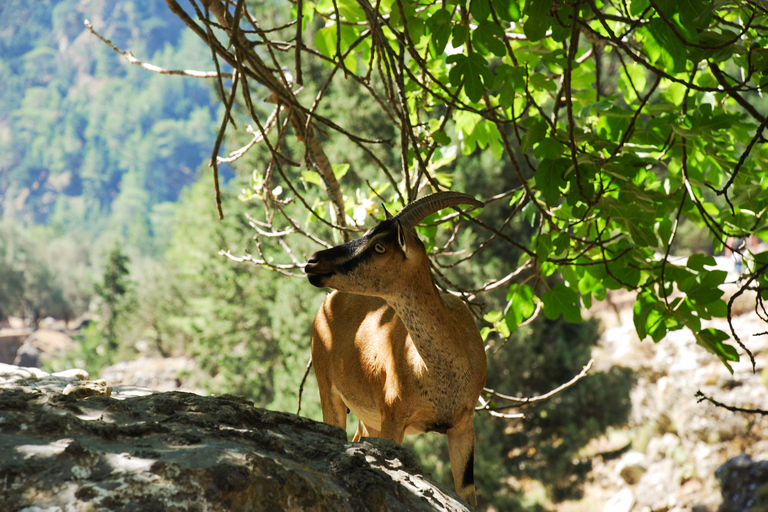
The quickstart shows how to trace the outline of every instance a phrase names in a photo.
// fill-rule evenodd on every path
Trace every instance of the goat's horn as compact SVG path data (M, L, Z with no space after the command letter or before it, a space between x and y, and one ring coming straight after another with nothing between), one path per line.
M455 192L439 192L424 197L408 205L395 216L406 229L411 229L428 216L444 208L453 207L464 204L468 204L477 207L483 207L484 203L467 194Z

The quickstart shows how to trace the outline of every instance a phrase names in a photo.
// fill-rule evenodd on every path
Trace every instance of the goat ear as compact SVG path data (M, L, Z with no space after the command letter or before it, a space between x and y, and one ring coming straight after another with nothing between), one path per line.
M382 202L381 206L385 213L385 219L387 220L392 219L392 215L390 213L386 208L384 204Z

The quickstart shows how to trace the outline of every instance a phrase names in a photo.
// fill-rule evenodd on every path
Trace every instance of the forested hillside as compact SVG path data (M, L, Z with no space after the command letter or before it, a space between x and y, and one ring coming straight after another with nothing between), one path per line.
M211 103L212 83L175 76L161 76L128 64L84 27L85 19L120 48L131 51L136 57L166 68L208 67L209 58L201 42L188 32L162 1L55 0L28 2L11 0L0 6L0 73L4 77L0 102L0 211L5 218L54 226L64 232L83 229L95 234L107 229L124 237L131 245L146 246L155 228L153 218L161 214L158 205L166 201L174 201L183 187L197 179L197 169L209 153L215 113Z

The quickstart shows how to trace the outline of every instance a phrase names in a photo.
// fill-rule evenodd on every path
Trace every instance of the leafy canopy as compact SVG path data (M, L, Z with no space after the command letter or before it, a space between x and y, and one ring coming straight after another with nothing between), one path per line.
M768 11L761 2L640 0L630 2L529 0L409 1L298 0L287 17L268 28L259 24L260 5L203 0L194 20L172 0L167 4L213 47L216 57L238 70L239 82L228 84L242 99L270 151L255 174L253 198L264 202L266 214L259 232L264 238L303 236L317 240L330 227L348 238L368 213L383 215L373 204L381 198L389 205L411 201L423 190L451 188L458 168L479 153L491 152L505 175L495 190L473 190L468 179L462 192L475 193L488 204L478 217L460 216L469 222L475 239L469 260L502 245L513 257L505 270L458 287L441 270L463 259L455 256L455 215L436 216L440 229L423 228L441 285L458 289L469 299L506 288L506 306L486 315L485 335L496 332L504 338L537 313L574 322L581 321L581 309L621 288L638 294L633 317L638 334L658 342L670 331L688 327L701 345L728 365L740 357L730 338L747 350L735 334L705 327L704 321L732 313L721 288L727 278L710 255L729 245L744 255L745 272L736 280L735 297L753 290L759 315L768 320L763 304L768 284L768 251L754 254L731 241L753 235L768 241L766 225L768 153L764 135L768 102L761 93L768 83ZM323 110L324 90L352 83L375 99L400 136L347 130L345 113ZM316 132L340 135L364 150L365 161L329 161ZM284 113L281 126L293 129L296 141L257 114L251 92L264 87ZM295 200L320 224L298 223L283 207ZM682 228L693 225L703 242L684 248L675 243ZM284 263L260 262L284 273L302 266L287 249ZM304 83L304 71L320 62L325 70ZM399 170L384 165L385 154L400 157ZM278 184L291 198L273 195ZM213 28L227 31L213 43ZM303 176L287 168L304 165Z

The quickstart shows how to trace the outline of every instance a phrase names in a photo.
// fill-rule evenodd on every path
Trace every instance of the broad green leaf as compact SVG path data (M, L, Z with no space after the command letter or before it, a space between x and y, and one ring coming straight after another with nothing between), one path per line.
M558 283L552 290L546 292L542 295L543 309L546 317L552 320L557 319L561 314L566 321L572 323L577 323L582 321L578 294L566 286L562 283Z
M476 22L482 22L487 20L490 15L491 10L489 0L471 0L470 5L470 13Z
M452 26L450 13L445 9L440 9L431 15L426 22L427 29L431 36L431 49L434 51L433 58L443 54L451 34Z
M725 293L718 287L726 280L727 272L723 270L711 270L702 272L694 276L691 276L684 280L678 283L678 288L689 297L699 303L705 305L717 300Z
M432 133L432 138L434 142L441 146L448 146L451 142L451 137L447 135L445 131L437 131Z
M551 159L553 160L559 158L565 152L566 146L557 140L550 138L545 138L534 147L534 154L537 158L544 159Z
M698 253L690 256L687 261L686 266L691 269L699 272L703 272L707 271L706 266L713 267L717 266L716 260L711 256L709 256L704 254Z
M317 31L315 38L315 44L319 52L325 56L334 59L339 57L337 50L344 54L349 47L357 38L357 30L351 26L345 25L340 25L340 45L337 47L337 29L339 26L335 24L330 24ZM350 53L344 60L344 64L347 69L354 73L357 66L357 60L354 54Z
M531 149L534 145L545 137L550 126L543 120L538 118L532 117L527 120L523 123L526 129L526 132L523 138L522 147L523 152Z
M740 360L738 353L734 347L723 342L730 338L728 334L721 330L713 328L707 328L695 334L696 338L698 344L719 357L732 374L733 370L729 363L731 361L735 362Z
M657 56L655 61L661 60L666 68L671 69L674 73L685 71L685 67L687 56L685 47L664 21L658 18L653 18L647 26L657 45Z
M322 186L322 184L320 176L317 172L313 171L302 171L302 178L307 182L318 186Z
M506 48L501 39L505 37L504 33L500 26L491 21L486 20L479 23L478 27L473 31L472 36L473 47L478 51L485 53L490 52L499 57L506 55Z
M551 24L550 12L553 6L554 0L525 0L525 5L523 13L528 18L524 21L523 30L525 34L530 41L536 41L542 39L545 35Z
M657 333L661 330L666 333L664 326L663 316L664 306L652 293L645 292L638 295L637 299L633 308L633 320L638 336L642 340L647 336L653 333ZM652 337L655 341L657 337Z
M483 83L492 84L493 80L493 74L488 67L487 61L480 55L476 53L473 53L468 57L462 54L452 55L446 59L447 62L454 64L449 73L450 80L452 85L457 86L464 80L464 89L470 101L477 102L482 98L484 88Z
M535 245L536 253L537 257L541 260L545 260L549 257L551 250L552 246L552 242L551 235L547 233L543 233L536 237L534 245Z
M629 9L632 16L638 16L644 12L650 5L649 0L631 0Z
M492 0L493 7L500 19L507 22L514 22L519 20L521 15L518 0Z
M564 3L555 11L550 24L552 32L551 38L555 41L561 42L570 36L573 10L568 3Z
M354 23L365 21L366 17L364 12L360 7L356 0L337 0L337 3L340 15L344 21Z
M561 196L560 187L566 185L562 175L562 171L563 167L557 161L549 159L543 159L536 168L535 180L536 188L541 191L544 198L548 205L555 205Z

